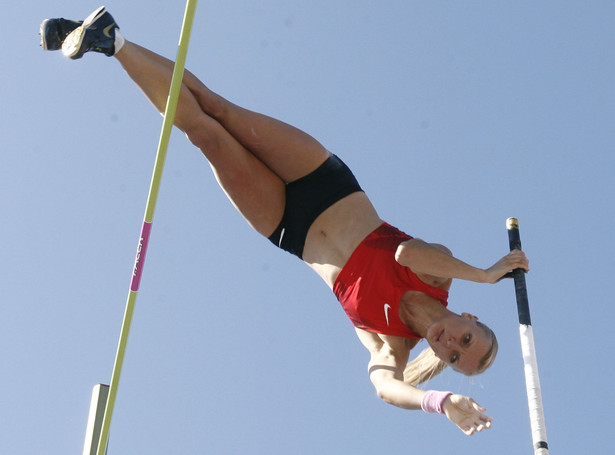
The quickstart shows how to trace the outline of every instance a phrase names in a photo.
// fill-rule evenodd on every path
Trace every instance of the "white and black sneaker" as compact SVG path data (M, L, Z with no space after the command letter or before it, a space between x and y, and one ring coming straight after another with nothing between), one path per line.
M79 21L68 20L63 18L52 18L50 19L45 19L40 25L40 32L41 42L40 44L43 50L53 51L61 49L63 43L66 37L75 29L80 26L83 22Z
M119 27L116 23L111 15L106 11L104 6L101 6L83 21L83 23L72 31L64 40L62 46L62 51L64 55L72 59L78 59L82 57L84 53L91 51L101 53L111 57L116 51L115 47L116 31Z

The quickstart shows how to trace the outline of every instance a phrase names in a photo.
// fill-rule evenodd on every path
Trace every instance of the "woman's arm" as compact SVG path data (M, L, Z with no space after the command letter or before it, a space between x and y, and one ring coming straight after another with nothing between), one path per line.
M524 253L519 250L514 250L487 269L481 269L470 265L448 254L441 249L431 245L419 239L411 239L400 244L395 257L398 263L409 268L416 274L423 274L446 278L454 278L483 283L495 283L509 271L519 268L529 271L529 263Z
M418 341L401 337L378 334L361 329L355 328L358 338L371 355L368 367L369 376L377 392L378 396L386 402L405 409L420 409L423 392L403 382L403 373L408 361L410 351Z
M380 353L372 353L371 359L368 366L370 379L376 390L378 397L384 401L395 406L405 409L414 410L420 410L422 401L425 391L418 389L403 382L403 367L398 366L393 355Z
M383 342L378 349L371 351L371 359L369 365L369 375L379 397L388 403L404 409L418 410L423 409L422 402L427 392L403 382L403 370L409 354L404 350L397 352L388 344ZM484 414L485 409L478 405L472 398L456 394L450 394L442 403L442 411L448 419L468 436L491 427L491 418ZM360 338L368 338L366 335L362 336L359 332ZM376 343L371 345L376 348Z

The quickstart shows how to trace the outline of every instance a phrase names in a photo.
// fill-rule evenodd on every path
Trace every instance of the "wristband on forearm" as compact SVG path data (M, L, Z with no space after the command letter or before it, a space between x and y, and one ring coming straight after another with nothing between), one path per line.
M442 391L428 390L425 394L422 399L421 406L422 410L428 413L434 413L443 414L444 412L442 407L444 402L448 396L452 395L452 392Z

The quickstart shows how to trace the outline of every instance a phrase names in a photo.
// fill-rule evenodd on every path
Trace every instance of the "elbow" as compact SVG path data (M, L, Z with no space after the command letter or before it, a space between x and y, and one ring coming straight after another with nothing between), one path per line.
M386 389L376 387L376 393L378 397L378 398L382 400L388 404L394 404L392 397L387 393Z
M380 378L377 380L373 380L376 378L372 378L372 382L374 386L378 398L389 404L396 405L395 392L395 381L390 379L384 378Z
M370 374L370 378L375 390L377 397L382 400L390 404L390 393L387 393L387 381L383 380L382 378L375 374Z

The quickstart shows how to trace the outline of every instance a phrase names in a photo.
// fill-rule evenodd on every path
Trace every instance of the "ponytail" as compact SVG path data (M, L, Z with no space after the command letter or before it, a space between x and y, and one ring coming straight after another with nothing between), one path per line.
M421 352L415 359L408 363L404 371L404 382L413 386L417 386L430 380L442 372L447 366L447 364L437 357L432 349L428 347Z

